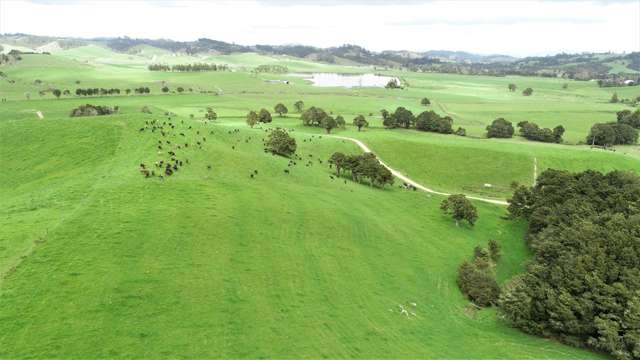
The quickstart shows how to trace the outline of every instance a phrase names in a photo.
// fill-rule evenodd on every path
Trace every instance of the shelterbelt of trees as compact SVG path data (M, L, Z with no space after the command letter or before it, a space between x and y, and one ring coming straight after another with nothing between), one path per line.
M229 67L225 64L194 63L192 64L178 64L170 66L165 64L152 64L148 66L148 70L153 71L190 72L215 71L227 71Z

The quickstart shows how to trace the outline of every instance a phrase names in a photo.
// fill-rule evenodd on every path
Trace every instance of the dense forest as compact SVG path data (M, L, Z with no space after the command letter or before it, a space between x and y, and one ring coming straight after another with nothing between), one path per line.
M513 325L529 333L556 338L576 346L588 346L611 354L618 359L640 359L640 177L630 172L615 171L607 174L589 170L581 173L573 173L557 170L548 170L542 173L534 187L517 186L508 210L512 218L525 218L529 224L525 239L535 256L527 267L526 272L512 280L504 287L498 303L501 314Z

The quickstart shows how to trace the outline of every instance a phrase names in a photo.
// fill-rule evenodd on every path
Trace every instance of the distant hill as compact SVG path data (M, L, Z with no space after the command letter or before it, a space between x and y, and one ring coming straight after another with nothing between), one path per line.
M407 68L411 70L467 74L496 75L516 75L560 77L585 80L594 79L637 79L640 69L640 53L622 54L607 53L561 54L550 56L517 58L502 54L482 55L461 51L433 50L421 52L407 50L374 52L357 45L347 45L325 48L296 44L286 45L242 45L204 38L193 41L177 41L166 39L136 39L127 37L86 39L53 37L22 34L0 34L0 44L5 44L7 48L27 48L36 51L54 51L92 44L107 47L122 53L134 53L145 47L192 55L205 54L259 53L269 55L283 55L328 63L345 63L402 68Z

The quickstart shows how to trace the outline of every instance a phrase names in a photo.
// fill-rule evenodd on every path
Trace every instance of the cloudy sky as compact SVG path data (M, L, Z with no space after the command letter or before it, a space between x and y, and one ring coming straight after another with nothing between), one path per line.
M217 1L133 0L0 0L0 33L18 32L41 35L84 37L123 36L158 39L191 40L203 37L246 45L257 44L301 44L325 47L356 43L371 50L461 50L484 54L499 53L519 56L552 54L560 52L605 51L623 52L640 51L640 0L479 1L343 0L312 1L298 0Z

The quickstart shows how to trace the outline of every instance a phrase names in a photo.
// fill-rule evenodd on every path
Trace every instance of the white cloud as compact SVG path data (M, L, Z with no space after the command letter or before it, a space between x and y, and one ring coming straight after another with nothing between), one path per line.
M406 0L398 3L330 0L323 3L312 1L152 1L0 0L0 33L20 32L42 35L85 37L126 36L144 38L166 38L178 40L192 40L203 37L243 44L279 44L296 43L326 47L349 43L361 45L372 50L399 49L420 50L439 49L462 50L480 53L500 53L523 55L589 51L640 51L640 0L626 1L440 1L425 2Z

